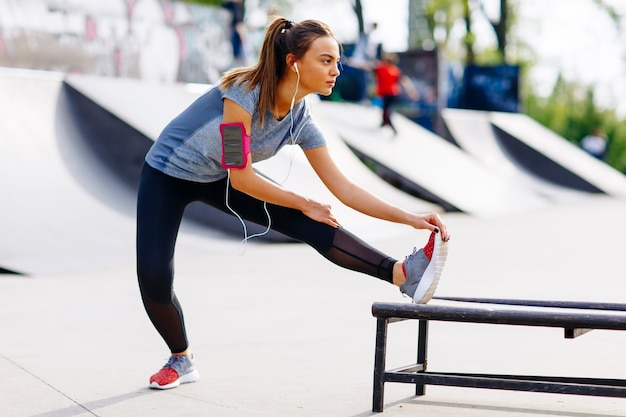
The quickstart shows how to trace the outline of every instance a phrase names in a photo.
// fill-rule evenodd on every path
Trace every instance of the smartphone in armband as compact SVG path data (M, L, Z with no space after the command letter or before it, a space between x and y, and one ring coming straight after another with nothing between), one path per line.
M241 169L246 167L247 163L247 157L250 152L250 138L246 131L244 124L240 122L235 123L224 123L220 124L220 133L222 137L222 166L227 169Z

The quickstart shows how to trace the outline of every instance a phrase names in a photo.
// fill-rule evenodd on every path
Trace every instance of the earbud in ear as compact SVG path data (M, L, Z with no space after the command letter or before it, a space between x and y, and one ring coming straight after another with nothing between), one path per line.
M299 70L297 65L298 64L294 62L294 63L293 65L295 69L297 74L299 75Z

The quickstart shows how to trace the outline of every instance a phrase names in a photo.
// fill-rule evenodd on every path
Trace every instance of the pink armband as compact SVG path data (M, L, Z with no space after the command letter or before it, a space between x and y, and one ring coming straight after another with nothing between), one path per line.
M250 152L250 137L246 132L244 124L240 122L234 123L224 123L220 124L220 132L222 139L222 166L227 169L241 169L246 167L247 163L247 157Z

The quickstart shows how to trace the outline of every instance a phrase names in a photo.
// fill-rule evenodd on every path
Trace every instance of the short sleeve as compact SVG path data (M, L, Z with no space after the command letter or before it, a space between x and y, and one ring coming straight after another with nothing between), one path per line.
M295 128L300 130L297 142L302 149L305 150L312 149L326 145L326 140L324 135L316 123L310 112L309 105L305 101L305 105L303 109L303 116L299 124L300 125Z
M247 87L248 83L240 83L235 82L223 93L223 97L231 100L240 106L252 116L256 112L259 98L259 89L258 87L248 91Z
M312 149L326 145L326 141L324 136L320 129L315 123L311 122L302 131L300 135L299 145L303 150L307 150Z

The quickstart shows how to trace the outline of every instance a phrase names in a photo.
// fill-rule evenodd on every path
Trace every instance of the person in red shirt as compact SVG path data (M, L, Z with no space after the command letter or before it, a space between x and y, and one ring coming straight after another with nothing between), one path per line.
M417 99L417 94L409 78L403 75L402 72L396 64L398 60L398 55L391 53L385 53L382 60L378 64L374 70L377 82L377 95L383 99L382 118L381 127L388 126L393 130L394 134L398 133L391 120L391 113L393 104L397 101L401 94L403 88L412 99Z

